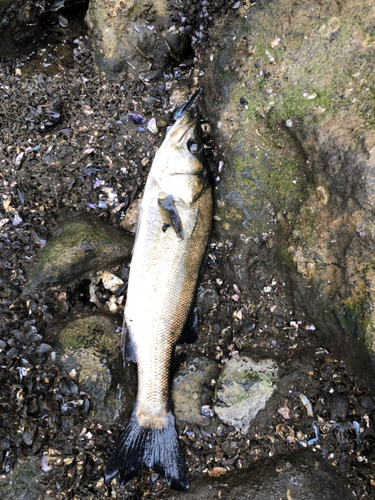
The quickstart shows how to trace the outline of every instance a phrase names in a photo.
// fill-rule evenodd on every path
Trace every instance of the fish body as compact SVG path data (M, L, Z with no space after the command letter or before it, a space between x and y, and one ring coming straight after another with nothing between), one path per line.
M188 490L188 478L185 460L180 448L170 405L170 370L174 348L182 335L186 324L191 322L193 304L201 265L211 227L212 213L212 192L204 162L202 144L200 139L197 121L185 114L177 119L155 156L147 181L141 207L140 220L133 252L124 317L126 325L125 360L131 359L137 362L138 376L138 388L137 401L131 417L118 442L106 469L106 480L110 479L119 472L121 482L125 482L136 474L140 467L149 467L164 476L168 485L175 489Z

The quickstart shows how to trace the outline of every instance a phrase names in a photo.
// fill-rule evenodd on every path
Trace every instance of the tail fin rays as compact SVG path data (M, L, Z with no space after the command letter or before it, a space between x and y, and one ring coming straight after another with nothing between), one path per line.
M138 470L144 467L151 469L160 474L166 481L170 488L180 491L187 491L189 487L189 481L185 459L179 444L173 414L169 411L167 426L162 429L150 429L142 427L138 424L134 411L121 435L116 445L112 455L107 465L105 477L106 482L108 482L119 473L120 483L125 483L137 474Z

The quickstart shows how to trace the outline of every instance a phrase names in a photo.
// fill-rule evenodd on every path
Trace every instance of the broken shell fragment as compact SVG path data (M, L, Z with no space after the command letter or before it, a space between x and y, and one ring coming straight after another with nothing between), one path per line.
M150 119L147 125L147 129L152 133L156 135L158 132L158 128L156 124L156 120L157 119L153 118L151 119Z

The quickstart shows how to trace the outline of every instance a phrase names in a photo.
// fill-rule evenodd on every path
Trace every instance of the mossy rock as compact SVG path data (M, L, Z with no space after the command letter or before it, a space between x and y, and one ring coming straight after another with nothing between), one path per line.
M90 398L96 419L106 423L117 421L128 417L134 405L137 385L136 384L135 366L124 369L120 345L120 333L116 332L118 326L121 321L117 321L113 316L102 314L94 314L86 317L76 319L64 325L60 332L56 333L50 340L56 350L56 364L64 371L69 374L74 370L80 389L86 393Z
M217 382L215 390L215 411L221 420L228 425L233 425L237 431L244 433L248 432L251 422L260 410L264 408L267 402L271 397L276 387L275 383L277 379L277 364L272 360L264 360L257 362L245 356L232 358L225 366Z
M32 459L31 461L17 464L14 470L9 475L3 476L0 480L0 492L2 500L42 500L44 497L44 488L39 484L38 477L38 470L36 460Z
M115 228L93 217L85 216L76 219L63 225L58 235L51 238L40 252L31 270L29 279L24 289L25 294L40 290L67 285L93 271L103 270L129 258L133 247L133 238L121 229Z
M357 355L349 348L346 357L348 361L355 357L362 362L370 359L356 343L365 346L375 365L375 281L374 277L375 151L375 75L373 68L375 10L371 3L349 0L342 10L332 3L322 2L307 9L304 3L282 0L240 6L239 15L232 18L230 30L226 20L219 21L212 36L212 53L199 55L204 71L205 105L213 126L213 133L222 153L217 160L225 160L215 191L217 208L215 228L220 236L236 241L240 233L255 240L266 242L275 266L286 271L285 281L298 288L298 294L293 291L296 307L311 317L327 345L333 349L332 328L341 329L343 344L350 340Z

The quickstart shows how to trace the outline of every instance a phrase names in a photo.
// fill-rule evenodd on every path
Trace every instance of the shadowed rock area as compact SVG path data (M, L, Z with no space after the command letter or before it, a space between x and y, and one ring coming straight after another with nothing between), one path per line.
M172 381L172 400L174 405L176 421L180 425L188 424L193 425L197 424L206 427L214 428L217 424L217 419L213 420L214 413L208 411L206 415L202 415L202 407L211 405L213 396L213 386L219 373L219 368L215 362L204 357L191 357L180 367L174 375Z
M263 465L259 464L255 467L231 476L226 476L219 479L212 477L201 481L199 485L193 485L190 491L186 494L173 495L174 500L194 500L214 499L218 498L238 500L278 500L282 499L305 500L348 500L352 498L352 494L346 483L345 479L310 452L300 452L292 457L288 457L275 459Z

